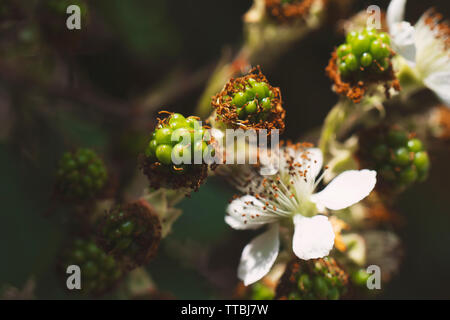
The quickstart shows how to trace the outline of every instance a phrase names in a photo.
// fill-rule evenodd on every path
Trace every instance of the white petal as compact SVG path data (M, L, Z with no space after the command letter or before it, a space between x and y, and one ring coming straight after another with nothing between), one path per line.
M318 175L322 168L323 164L323 156L322 151L318 148L312 148L307 150L309 158L311 159L309 164L311 168L308 168L308 172L307 175L309 174L312 179L315 179Z
M253 239L243 250L241 257L240 264L238 268L238 277L243 281L246 286L251 284L263 278L270 270L278 255L279 249L279 228L278 224L272 224L267 231Z
M306 260L320 258L327 256L333 247L335 235L331 224L326 216L321 215L317 215L311 218L302 216L298 214L294 216L294 221L295 229L293 239L293 252L301 259Z
M376 182L376 171L370 170L350 170L342 173L330 182L324 190L311 196L311 200L316 203L319 207L322 206L332 210L338 210L343 209L357 203L369 195L375 186Z
M425 85L433 91L442 101L448 107L450 107L450 72L440 72L436 73L433 73L428 77L424 80Z
M323 162L323 156L321 150L318 148L310 148L299 154L294 161L302 165L301 170L307 170L306 175L307 180L311 180L314 181L317 176L322 168Z
M406 0L392 0L389 5L387 9L386 18L389 29L393 29L392 28L395 24L403 21L404 19L405 12Z
M415 34L416 30L410 23L406 22L401 22L392 26L390 30L392 46L396 53L405 58L410 65L414 66L416 62L416 50L417 52Z
M233 200L229 205L227 209L228 216L225 217L225 222L233 228L238 230L249 229L256 229L268 223L272 223L277 221L277 217L273 215L265 213L263 209L264 204L259 200L254 197L249 195L245 195L243 197Z

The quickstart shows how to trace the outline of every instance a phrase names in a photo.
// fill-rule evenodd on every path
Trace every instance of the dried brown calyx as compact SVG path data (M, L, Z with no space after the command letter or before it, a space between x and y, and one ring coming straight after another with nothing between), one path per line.
M354 76L350 75L344 80L339 70L337 61L338 61L337 51L336 48L333 52L328 65L325 70L328 76L333 82L333 89L337 94L345 96L350 99L355 103L361 102L365 95L370 93L370 88L376 85L383 84L384 88L384 92L387 98L390 98L390 89L392 88L399 92L401 88L393 70L392 64L390 61L387 70L377 63L377 67L384 72L378 73L365 73L363 77L360 73L356 73ZM360 71L364 71L364 67L360 66Z
M242 77L230 79L221 92L214 96L212 100L212 105L215 110L216 117L215 121L225 124L225 126L235 129L252 130L266 129L269 135L272 129L277 129L282 133L285 127L284 121L285 115L285 111L282 106L282 99L280 89L276 87L271 86L267 79L263 74L259 66L251 70L248 74Z
M173 189L191 189L196 192L205 181L208 175L208 164L195 164L189 165L189 171L183 174L179 174L159 162L154 162L143 155L139 155L139 165L149 182L150 187L157 189L163 187Z

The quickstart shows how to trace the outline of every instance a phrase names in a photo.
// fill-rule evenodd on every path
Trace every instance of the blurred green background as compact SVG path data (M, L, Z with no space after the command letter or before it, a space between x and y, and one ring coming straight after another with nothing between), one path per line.
M251 1L237 0L215 1L202 0L188 1L109 0L105 1L88 1L92 14L86 27L90 37L75 40L81 43L75 50L66 51L68 43L53 42L55 38L40 38L36 56L15 54L27 69L39 64L40 68L67 66L62 72L69 81L60 85L81 89L88 88L105 98L101 105L111 106L110 101L131 106L136 97L150 96L169 110L189 114L193 111L209 75L225 49L236 51L242 39L242 16L251 5ZM49 217L44 216L50 207L54 169L63 151L76 146L92 147L110 158L124 186L135 171L137 154L142 136L132 130L137 123L125 117L99 112L99 108L88 103L92 99L73 99L69 102L57 94L55 98L42 97L43 88L33 82L18 83L3 69L0 80L1 135L0 140L0 194L2 202L0 229L0 288L8 284L21 288L32 275L36 280L36 297L41 298L71 298L63 292L55 271L55 257L69 231L67 209L59 205ZM185 213L175 224L173 232L162 244L157 258L149 264L148 269L160 289L182 299L219 298L230 296L237 282L236 269L241 250L251 236L251 232L233 232L223 222L226 205L234 192L220 180L212 178L201 190L179 204ZM429 181L412 188L402 195L397 208L406 218L407 222L401 234L405 247L405 257L401 270L380 296L388 299L449 298L450 272L450 196L450 154L448 149L432 159L433 166ZM285 138L296 139L320 124L337 99L324 72L331 50L343 39L332 27L326 26L296 44L279 60L262 67L271 83L281 88L287 111ZM407 18L414 21L430 6L435 6L446 18L450 16L449 0L431 1L409 0ZM170 97L167 102L156 99L162 83L178 81L164 97ZM388 1L355 1L353 13L374 3L385 9ZM14 21L18 26L38 24L39 17L34 15L34 21ZM144 117L138 131L152 126L151 117ZM36 71L43 83L47 83L45 72ZM6 19L2 15L2 33L7 32ZM6 38L2 47L13 48L12 42ZM188 76L199 73L197 78Z

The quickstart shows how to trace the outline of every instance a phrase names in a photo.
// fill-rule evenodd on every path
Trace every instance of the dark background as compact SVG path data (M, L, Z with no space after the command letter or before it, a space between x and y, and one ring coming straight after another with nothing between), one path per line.
M131 124L120 117L100 113L90 105L79 101L68 103L63 99L42 99L39 86L14 86L15 94L21 96L3 109L1 126L13 125L11 132L0 139L0 195L1 199L0 228L0 286L8 284L21 287L32 274L37 282L37 298L65 298L54 271L55 256L67 235L67 208L59 207L49 219L42 215L49 209L53 175L58 158L65 149L75 146L92 147L105 154L114 155L121 141L116 137ZM136 98L158 90L160 82L169 77L175 69L186 75L202 71L209 74L225 48L236 52L242 39L242 16L251 5L251 1L236 0L216 1L204 0L186 1L111 0L89 2L101 22L91 21L87 28L96 34L95 41L88 39L77 54L61 52L50 57L70 65L71 84L77 88L88 87L113 101L128 103ZM233 192L219 180L212 179L198 192L181 204L184 214L175 225L173 234L162 244L159 255L148 267L154 280L161 290L170 292L178 298L222 298L230 293L236 280L235 272L241 250L252 234L232 232L223 222L226 204ZM430 179L425 183L415 186L402 195L397 209L406 217L407 223L401 235L404 241L406 255L400 272L379 297L392 299L449 298L448 287L450 283L450 209L450 171L448 167L450 156L448 152L434 159ZM320 124L337 99L324 72L331 50L343 40L333 27L326 26L296 44L276 62L262 67L272 84L281 88L287 113L285 138L296 139ZM207 78L202 78L188 90L168 103L160 102L170 111L193 112ZM410 1L407 6L407 20L416 21L425 10L434 5L446 17L450 16L449 0ZM122 176L133 174L136 164L131 156L125 162L114 162ZM356 1L353 13L375 3L386 9L388 1ZM170 90L181 90L182 82ZM10 88L3 76L3 87Z

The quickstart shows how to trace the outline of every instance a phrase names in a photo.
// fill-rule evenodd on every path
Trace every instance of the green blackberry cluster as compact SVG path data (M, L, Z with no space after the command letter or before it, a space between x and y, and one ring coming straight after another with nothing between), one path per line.
M161 237L161 225L157 215L147 203L139 202L132 203L115 208L105 215L99 227L99 243L108 253L112 254L119 260L123 261L127 267L133 268L147 263L152 256L156 253Z
M337 264L333 258L327 257L327 258L305 261L296 261L289 264L277 288L277 299L300 300L337 300L346 292L348 281L348 276Z
M193 116L186 118L182 115L178 113L173 113L167 118L161 121L154 132L152 134L151 139L145 151L145 155L151 162L158 162L175 173L182 174L189 170L189 164L194 164L195 159L199 159L203 162L203 156L206 154L213 156L214 150L211 144L209 132L205 128L201 126L199 120Z
M235 87L238 91L231 95L225 95L222 100L230 102L232 106L236 107L236 111L239 119L242 120L248 119L253 120L266 120L270 112L274 106L272 100L274 97L274 93L269 88L268 84L262 81L258 81L253 78L249 78L242 83L236 83ZM255 117L256 113L258 117Z
M108 176L106 167L102 159L92 150L81 148L74 152L66 152L60 161L57 173L56 190L63 198L76 199L87 199L95 197L105 186Z
M81 292L88 294L99 295L104 293L113 287L116 282L122 277L123 273L119 263L115 260L113 256L109 255L96 245L95 241L78 238L67 248L61 254L59 262L59 269L65 280L67 276L66 271L68 266L72 265L76 265L80 267L81 275Z
M273 289L267 286L261 282L257 282L251 286L250 297L251 300L273 300L275 296L275 293Z
M339 72L343 79L356 78L363 78L368 75L375 74L382 74L389 69L391 52L390 43L390 38L388 34L383 32L379 32L374 29L367 28L360 32L353 31L348 34L346 38L346 42L337 48L337 61Z
M423 143L413 135L399 129L392 128L387 131L379 131L375 144L368 155L370 164L380 175L384 181L399 187L406 187L415 182L419 182L424 181L427 177L430 166L430 161L427 153L424 148Z

